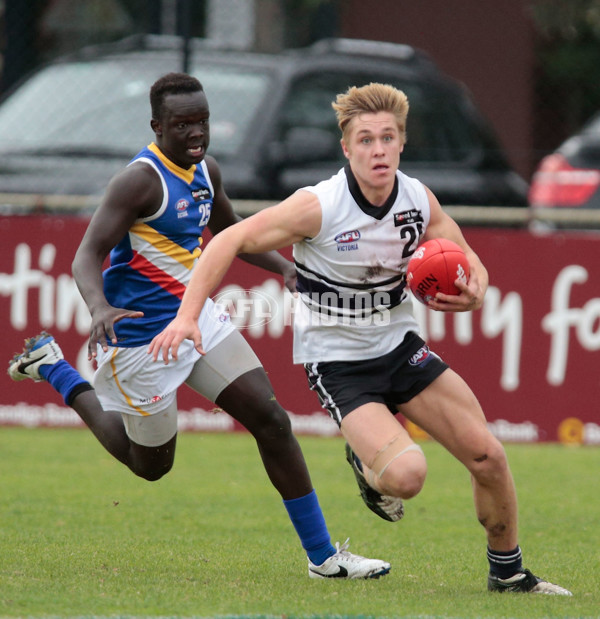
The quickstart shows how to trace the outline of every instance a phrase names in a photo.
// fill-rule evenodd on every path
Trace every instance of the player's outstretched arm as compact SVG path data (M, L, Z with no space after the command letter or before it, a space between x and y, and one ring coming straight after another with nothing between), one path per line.
M115 345L117 341L113 324L126 317L135 318L143 316L142 312L133 309L117 308L110 305L105 296L102 273L104 260L112 249L125 235L135 220L141 216L152 213L160 204L162 197L162 189L158 176L149 166L138 164L127 167L112 179L108 186L101 204L94 214L76 253L72 266L72 272L79 290L90 312L92 319L88 344L88 358L95 358L98 344L106 351L109 344Z
M236 214L223 186L219 167L217 163L212 157L208 156L206 161L214 188L213 207L208 226L214 236L243 219ZM264 269L270 272L282 275L285 285L291 292L295 292L296 277L294 264L283 257L279 252L273 250L258 254L239 254L239 258L250 264Z
M198 330L197 323L201 310L210 294L220 283L237 255L241 253L255 254L283 248L308 237L313 237L319 232L321 224L321 208L318 199L314 194L304 191L299 191L278 205L264 210L223 230L210 241L196 264L176 317L164 330L153 339L149 346L148 351L155 360L160 356L166 364L170 355L176 358L179 346L184 339L192 339L198 352L203 353L201 346L201 335Z

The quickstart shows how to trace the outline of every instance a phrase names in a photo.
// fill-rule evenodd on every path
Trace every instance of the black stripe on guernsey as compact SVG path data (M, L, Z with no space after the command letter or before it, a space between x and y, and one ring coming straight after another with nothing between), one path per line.
M346 164L344 170L347 180L349 191L359 207L364 213L378 220L383 219L391 209L397 199L399 187L397 175L395 177L394 186L392 191L385 203L381 206L374 206L366 199L360 188L356 179L351 171L350 164Z
M371 290L376 287L386 286L404 279L404 274L401 273L398 275L382 281L377 282L357 283L359 282L347 283L339 282L331 279L318 272L311 269L294 259L295 268L314 275L321 280L339 288L349 288L357 290ZM303 277L301 273L298 273L298 277L302 276Z
M403 299L388 305L379 304L377 305L367 303L364 307L350 310L348 307L341 306L339 308L333 305L328 305L318 304L312 296L302 295L301 297L306 306L311 310L325 316L346 319L353 319L355 320L366 319L377 313L382 313L393 308L400 304Z
M362 291L355 294L350 292L340 291L325 284L308 278L298 272L296 287L306 305L312 310L332 316L366 317L383 310L393 308L400 304L405 297L404 289L406 284L404 280L395 288L383 291L379 290Z

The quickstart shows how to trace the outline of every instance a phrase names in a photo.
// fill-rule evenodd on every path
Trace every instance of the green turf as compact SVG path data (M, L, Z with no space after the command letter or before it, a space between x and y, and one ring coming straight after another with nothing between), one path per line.
M393 524L380 520L363 506L344 456L342 439L300 437L334 541L351 537L351 551L391 561L391 575L372 581L317 581L307 578L306 560L278 496L268 482L250 435L181 434L175 466L170 474L154 484L139 479L107 455L87 430L0 428L0 617L212 617L219 616L288 617L478 617L559 618L600 616L600 449L537 445L507 447L520 498L521 537L527 567L575 592L574 598L489 594L486 590L485 538L473 512L468 474L444 450L432 443L423 444L429 463L429 477L422 494L408 503L404 521Z

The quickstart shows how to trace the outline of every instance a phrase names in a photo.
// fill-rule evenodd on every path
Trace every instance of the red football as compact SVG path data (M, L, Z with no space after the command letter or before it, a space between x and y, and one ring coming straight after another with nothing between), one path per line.
M454 282L458 279L464 282L468 282L469 274L469 266L464 252L460 246L449 240L441 238L430 240L419 246L409 262L407 269L407 284L412 292L419 301L425 304L430 300L434 298L437 292L454 295L461 294Z

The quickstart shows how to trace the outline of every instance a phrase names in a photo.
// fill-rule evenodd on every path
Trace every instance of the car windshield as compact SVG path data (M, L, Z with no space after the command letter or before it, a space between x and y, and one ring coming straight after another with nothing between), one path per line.
M0 151L14 153L25 152L39 154L56 152L68 155L89 156L107 155L130 156L153 139L150 122L149 88L156 79L169 70L161 71L148 62L133 72L131 66L114 61L61 64L47 67L29 80L0 106ZM211 141L210 152L217 157L231 155L239 149L256 111L267 91L269 84L269 74L233 67L193 67L191 72L199 78L209 99L211 114Z
M296 80L284 107L280 131L282 135L299 128L313 128L329 134L331 141L335 143L340 162L344 161L342 152L337 146L339 131L336 118L331 109L331 102L335 100L337 93L345 92L351 84L367 84L373 81L392 84L405 92L410 102L410 111L407 123L407 143L401 158L403 163L424 163L438 166L449 163L468 163L470 159L480 157L480 138L466 115L458 106L456 99L425 81L404 80L393 74L372 72L367 73L359 70L350 72L341 70L336 72L322 70Z

